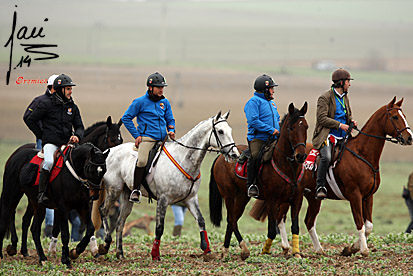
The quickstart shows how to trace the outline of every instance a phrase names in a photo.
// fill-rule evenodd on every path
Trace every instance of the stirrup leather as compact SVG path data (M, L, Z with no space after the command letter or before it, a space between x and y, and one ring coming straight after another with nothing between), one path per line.
M140 204L142 202L140 201L141 195L141 191L136 189L135 189L131 192L129 200L131 202ZM138 199L131 197L136 193L137 193Z

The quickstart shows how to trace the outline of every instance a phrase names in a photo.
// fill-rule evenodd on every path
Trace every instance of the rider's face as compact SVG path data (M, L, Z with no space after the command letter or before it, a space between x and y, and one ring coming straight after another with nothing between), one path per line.
M65 97L65 98L69 100L71 98L72 92L72 86L68 86L63 88L63 93Z
M275 91L274 87L269 88L269 91L272 98L273 98L273 96Z
M162 97L163 95L163 91L164 87L158 87L154 86L152 90L154 95L159 96L157 97Z
M350 86L351 86L350 81L351 80L345 80L343 87L344 92L347 92Z

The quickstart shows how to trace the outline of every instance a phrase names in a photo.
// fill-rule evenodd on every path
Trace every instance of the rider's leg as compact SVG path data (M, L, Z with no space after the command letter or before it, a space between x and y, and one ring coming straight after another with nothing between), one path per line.
M255 197L255 198L259 196L259 190L257 186L255 183L256 174L259 160L257 160L260 151L265 142L261 140L257 139L254 139L248 142L251 156L250 157L247 164L247 195L250 197Z
M148 137L142 137L142 141L139 145L138 150L138 160L134 173L134 177L133 190L130 196L129 200L132 202L136 203L140 203L140 198L141 194L140 190L140 186L142 182L144 175L146 164L147 166L148 156L150 151L153 147L156 142L157 141L153 139Z
M320 163L318 167L317 172L316 198L321 200L322 199L326 198L327 194L327 190L325 187L326 179L326 175L329 165L331 161L331 152L332 146L330 142L328 142L327 145L325 144L321 147L320 152L320 156L321 158Z
M54 152L56 151L58 147L52 144L47 144L43 147L44 155L44 161L43 166L40 172L39 182L38 193L38 203L41 204L47 204L49 200L49 199L45 194L47 190L47 185L49 181L50 173L51 170L53 165L54 160L53 159Z

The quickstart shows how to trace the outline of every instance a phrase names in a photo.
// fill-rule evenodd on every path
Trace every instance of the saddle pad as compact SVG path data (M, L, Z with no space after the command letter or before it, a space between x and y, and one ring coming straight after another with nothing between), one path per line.
M235 166L235 172L236 176L237 176L243 179L247 179L247 163L249 162L243 162L245 163L241 164L237 162Z
M49 183L51 183L58 175L63 167L63 159L64 161L63 155L60 155L55 163L55 164L52 169L49 180ZM30 163L38 165L38 170L36 180L33 186L35 186L39 185L39 182L41 165L44 159L40 158L38 155L36 155L31 159ZM63 153L65 155L70 147L66 147Z

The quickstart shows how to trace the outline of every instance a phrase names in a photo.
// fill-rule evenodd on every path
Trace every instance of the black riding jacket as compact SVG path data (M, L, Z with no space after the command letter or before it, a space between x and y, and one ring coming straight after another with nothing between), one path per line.
M27 124L30 129L38 139L42 139L42 146L49 143L58 146L68 143L69 140L72 135L76 135L81 140L84 134L84 128L79 109L72 99L65 102L56 92L51 97L40 102L36 109L33 111L27 119ZM42 128L39 127L38 122L42 121ZM74 128L74 134L72 133Z

